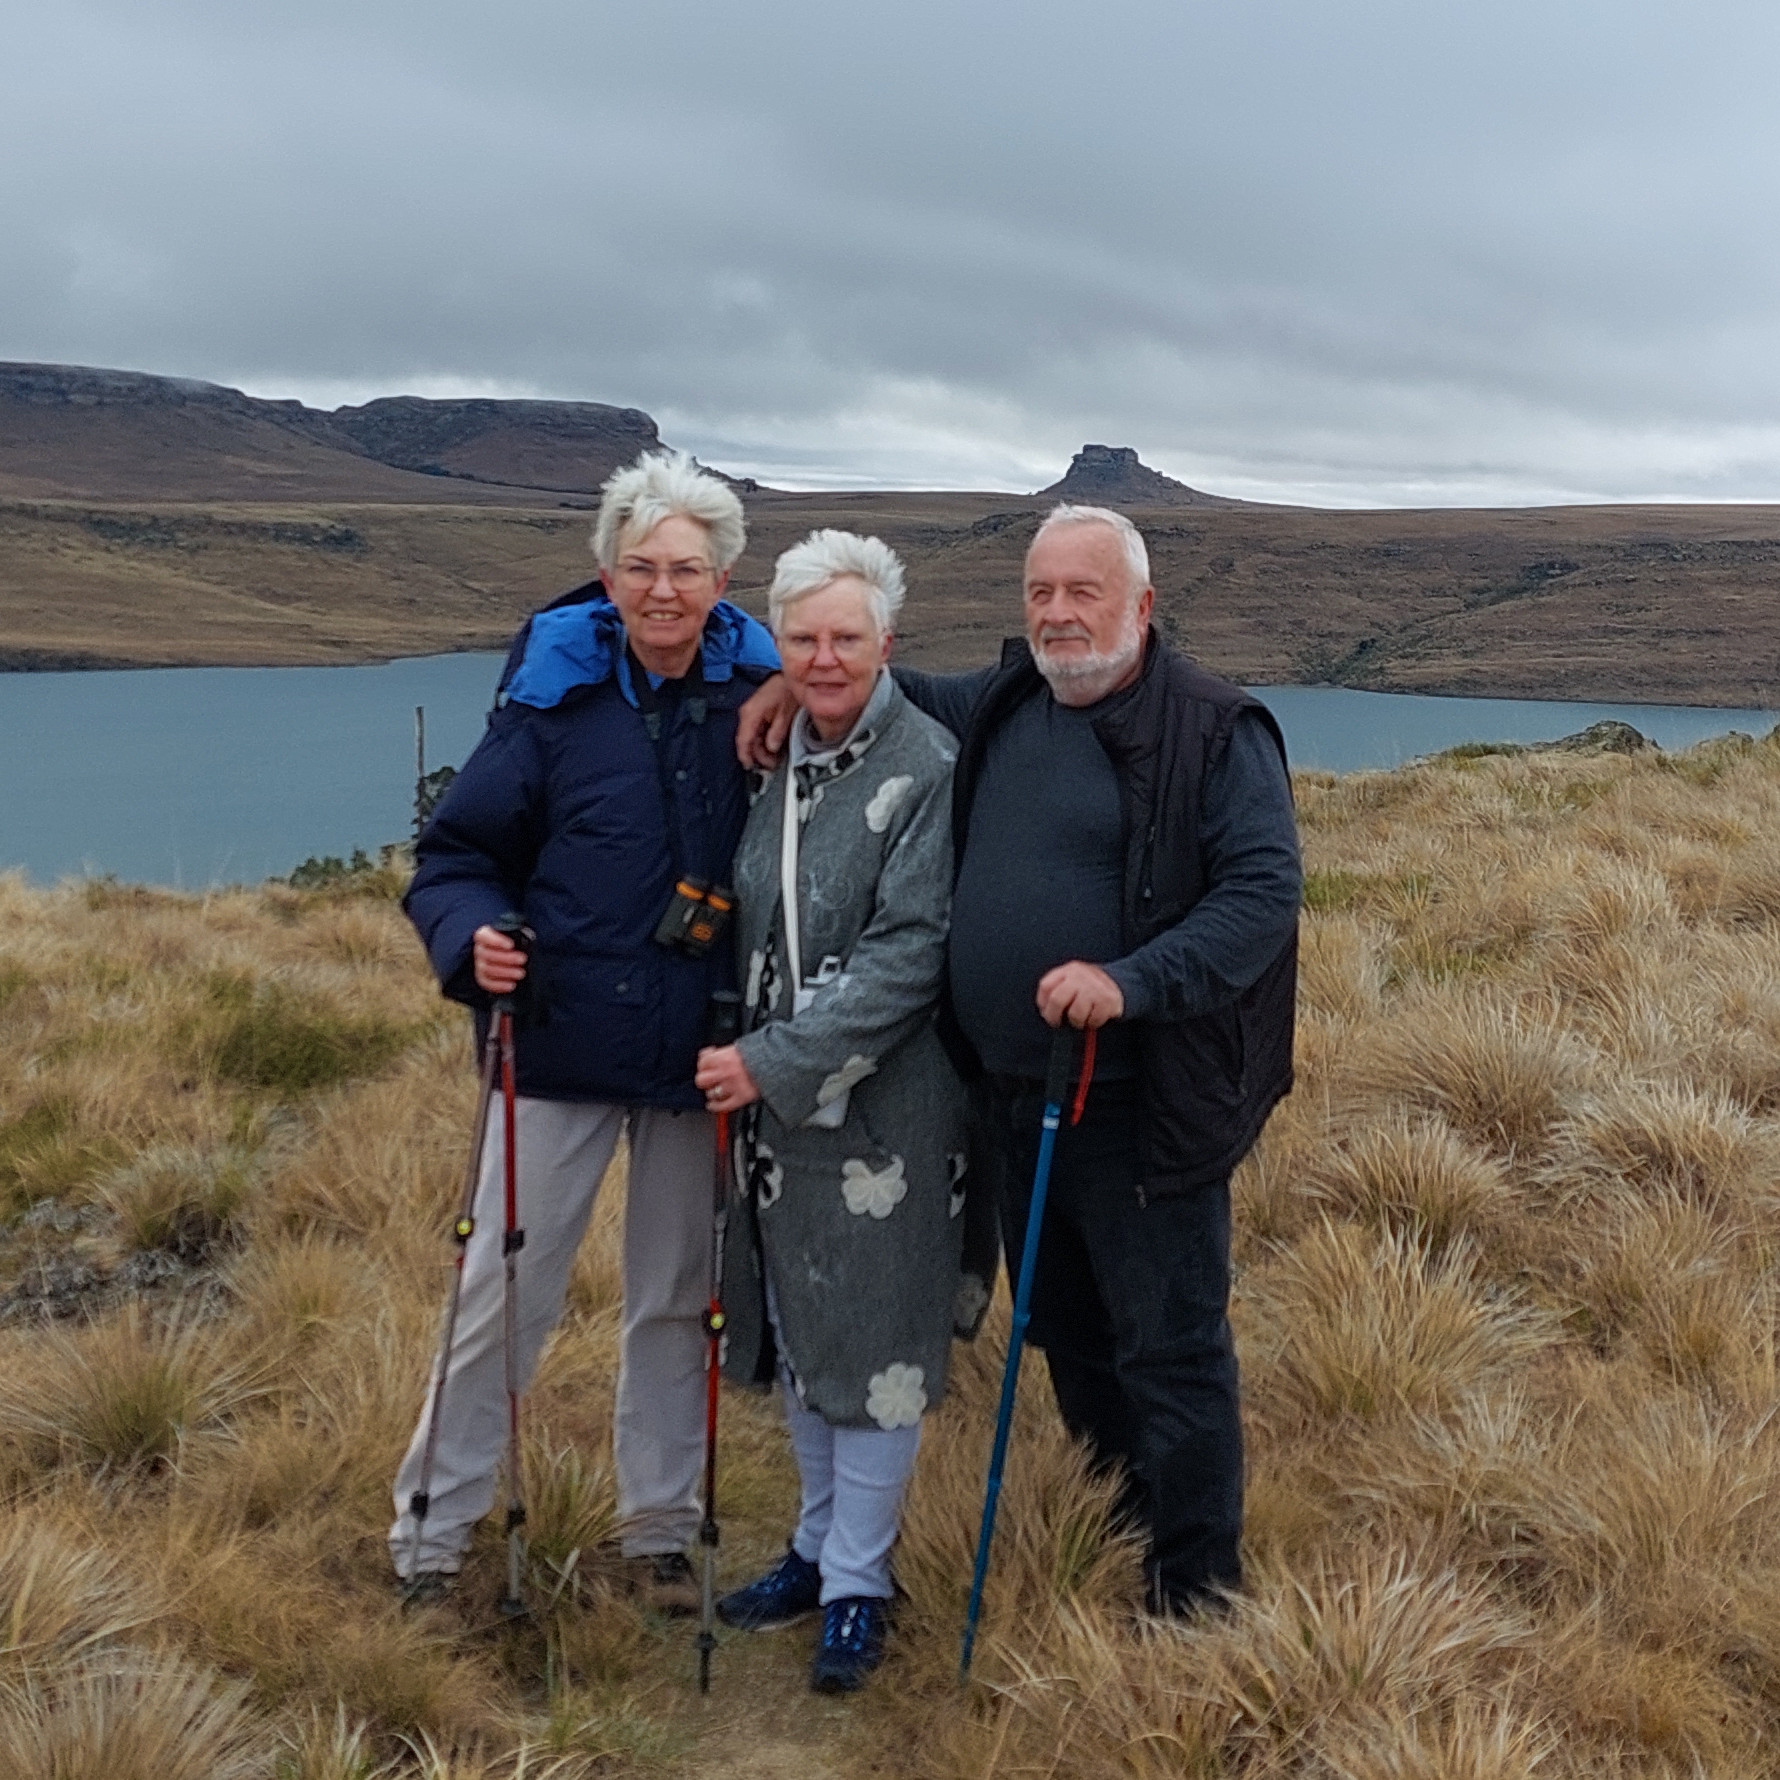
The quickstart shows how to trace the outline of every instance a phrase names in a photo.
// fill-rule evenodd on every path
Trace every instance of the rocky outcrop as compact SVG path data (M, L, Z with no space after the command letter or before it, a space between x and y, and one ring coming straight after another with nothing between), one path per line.
M1037 498L1105 506L1164 506L1231 507L1245 504L1199 491L1141 463L1135 448L1085 444L1073 459L1063 479L1038 492Z
M1534 745L1547 751L1591 753L1635 754L1657 746L1632 725L1617 720L1604 720L1588 726L1583 730L1547 743Z
M597 403L389 398L327 412L293 400L269 400L205 381L99 368L0 362L0 495L164 495L170 498L399 498L415 473L500 488L592 496L615 468L662 444L654 419L641 410ZM411 498L440 498L421 486Z
M564 492L594 493L614 470L662 444L655 421L642 410L590 403L479 399L439 401L396 396L335 410L329 419L366 454L396 468Z
M359 449L334 425L331 416L295 400L273 400L251 397L236 389L199 380L103 368L0 361L0 408L97 412L103 410L164 411L191 410L195 419L205 415L255 422L269 422L321 443L355 452Z

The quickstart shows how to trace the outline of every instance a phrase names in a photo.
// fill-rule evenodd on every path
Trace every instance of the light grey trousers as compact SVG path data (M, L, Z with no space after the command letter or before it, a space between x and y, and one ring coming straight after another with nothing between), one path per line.
M529 1385L545 1340L561 1314L574 1257L621 1132L628 1128L630 1155L623 1251L621 1353L614 1426L614 1463L621 1542L626 1557L682 1551L696 1535L703 1451L705 1345L701 1319L710 1284L715 1127L706 1113L521 1098L516 1107L517 1198L525 1242L517 1257L520 1388ZM447 1364L442 1417L418 1555L408 1505L419 1482L424 1444L438 1382L436 1374L394 1485L397 1518L388 1538L397 1573L458 1571L474 1525L492 1509L507 1436L503 1293L504 1131L497 1097L484 1147L456 1331Z
M793 1384L781 1378L781 1393L800 1477L801 1497L799 1522L791 1542L799 1557L820 1567L820 1604L862 1595L889 1600L894 1592L889 1558L897 1536L902 1499L918 1453L922 1423L887 1431L876 1428L834 1427L798 1401Z

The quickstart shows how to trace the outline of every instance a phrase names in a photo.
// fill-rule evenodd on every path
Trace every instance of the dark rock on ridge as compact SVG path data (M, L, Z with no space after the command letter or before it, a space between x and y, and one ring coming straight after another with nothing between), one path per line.
M1231 507L1246 504L1199 491L1143 464L1134 448L1087 444L1075 456L1063 479L1038 492L1037 498L1106 506L1160 506Z
M269 400L204 381L90 367L0 362L0 472L16 464L25 494L80 494L117 480L116 464L138 485L158 465L173 498L191 498L184 484L206 479L205 464L215 465L209 496L341 496L360 484L368 498L398 497L403 477L389 478L387 470L464 480L485 486L593 495L613 470L662 444L655 421L643 410L582 402L385 398L327 413L294 400Z
M1547 751L1595 753L1633 754L1647 750L1656 745L1633 726L1619 720L1603 720L1588 726L1583 730L1548 743L1537 745Z
M644 411L595 403L479 399L438 401L398 396L333 411L329 419L366 454L396 468L568 492L593 493L616 468L632 462L643 452L662 448L656 422Z

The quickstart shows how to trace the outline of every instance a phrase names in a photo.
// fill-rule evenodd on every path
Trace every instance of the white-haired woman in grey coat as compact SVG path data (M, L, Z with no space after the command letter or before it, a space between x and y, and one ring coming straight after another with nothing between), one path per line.
M784 1560L718 1606L727 1623L756 1630L824 1610L811 1682L822 1691L852 1691L881 1659L891 1589L889 1555L925 1409L940 1397L955 1320L972 1321L987 1292L960 1275L965 1145L961 1089L935 1034L951 896L950 781L956 745L948 732L906 702L885 667L904 584L900 562L879 539L821 530L780 557L768 603L785 675L800 704L786 760L753 803L734 868L745 997L744 1034L735 1045L703 1052L696 1081L717 1111L751 1106L749 1190L732 1217L725 1285L728 1373L747 1382L780 1382L802 1483L802 1511Z

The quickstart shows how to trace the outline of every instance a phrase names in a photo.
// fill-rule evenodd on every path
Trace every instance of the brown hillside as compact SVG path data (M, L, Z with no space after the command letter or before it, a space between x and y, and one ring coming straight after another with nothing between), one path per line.
M612 466L659 439L649 415L597 404L381 401L328 413L202 384L80 368L0 365L0 666L340 662L502 644L524 612L587 578L590 493ZM733 582L738 598L759 605L775 554L815 525L877 531L906 557L912 576L902 646L908 659L940 668L982 662L1017 623L1020 556L1042 512L1059 496L1127 509L1149 537L1162 624L1216 670L1251 683L1324 682L1383 690L1768 706L1780 699L1780 507L1636 506L1498 511L1334 512L1225 501L1159 475L1124 448L1085 446L1062 481L1036 495L910 492L790 494L743 485L753 539Z
M1162 624L1213 668L1249 683L1331 683L1385 690L1766 706L1780 698L1780 509L1692 507L1344 514L1248 507L1200 512L1132 509L1150 542ZM13 667L341 662L503 644L523 614L590 575L589 513L548 507L324 503L215 505L0 501L0 661ZM909 661L942 668L982 663L1017 625L1020 557L1043 508L992 495L761 495L747 496L752 538L732 585L738 599L760 610L774 555L816 525L877 531L907 558L912 581L900 645Z

